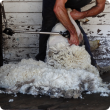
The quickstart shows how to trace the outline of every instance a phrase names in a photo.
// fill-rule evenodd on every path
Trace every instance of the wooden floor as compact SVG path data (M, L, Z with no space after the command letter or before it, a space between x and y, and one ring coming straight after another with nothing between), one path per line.
M0 94L0 106L4 109L21 109L19 110L24 109L32 109L47 110L51 110L55 109L62 110L107 110L110 106L110 96L108 97L101 97L100 94L94 94L88 95L84 93L82 94L83 98L84 99L66 99L62 98L56 99L50 99L50 97L44 96L35 96L37 97L30 95L17 94L17 97L14 97L14 95L2 94ZM104 82L110 82L110 72L108 72L103 75L102 76ZM14 99L14 101L13 102L9 102L10 99Z

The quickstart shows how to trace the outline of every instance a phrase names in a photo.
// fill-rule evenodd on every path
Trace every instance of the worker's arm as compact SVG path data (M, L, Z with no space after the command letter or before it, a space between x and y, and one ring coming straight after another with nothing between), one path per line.
M65 7L65 2L66 4L67 0L56 0L55 7L54 5L54 10L55 14L58 19L65 27L70 33L70 40L67 41L71 44L79 45L79 41L76 30L74 26L71 22L67 13L67 11Z
M107 0L96 0L96 6L95 6L88 10L83 12L80 12L74 9L73 10L71 13L72 18L75 20L82 19L86 17L90 17L95 16L103 11L105 6L105 1Z

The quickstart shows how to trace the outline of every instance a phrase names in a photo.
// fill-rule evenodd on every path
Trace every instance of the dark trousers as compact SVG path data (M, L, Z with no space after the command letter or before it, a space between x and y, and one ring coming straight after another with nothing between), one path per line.
M51 32L52 29L58 21L53 11L53 8L56 0L43 0L43 7L42 11L43 9L42 14L43 19L42 22L42 27L41 31L44 32ZM47 45L47 41L49 37L49 35L43 34L42 33L39 37L39 53L36 57L37 61L38 60L44 61L45 60L46 52ZM90 50L90 46L86 35L82 28L81 27L79 22L77 21L76 21L79 27L80 28L83 35L84 39L85 48L90 55L91 57L91 62L92 60L91 64L93 65L96 65L96 62L93 58L92 54ZM69 8L69 4L66 4L65 6ZM73 5L73 8L71 7L73 10L74 6ZM77 9L77 10L81 10L79 9L81 8Z

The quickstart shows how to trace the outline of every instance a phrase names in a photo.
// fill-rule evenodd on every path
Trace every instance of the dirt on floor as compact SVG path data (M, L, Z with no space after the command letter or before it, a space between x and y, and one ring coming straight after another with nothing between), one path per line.
M82 94L83 99L77 98L79 99L72 99L74 98L68 99L61 98L57 99L58 98L51 99L50 97L46 96L35 96L29 95L17 94L17 96L10 94L12 95L4 94L0 94L0 105L2 109L13 109L11 110L18 109L33 109L37 110L35 109L42 110L51 110L55 109L62 110L107 110L110 106L110 96L106 97L101 97L100 94L86 94L84 91ZM101 76L104 82L106 82L110 83L110 72L106 72L108 73L105 73ZM14 99L12 100L9 99ZM8 101L13 101L11 102Z

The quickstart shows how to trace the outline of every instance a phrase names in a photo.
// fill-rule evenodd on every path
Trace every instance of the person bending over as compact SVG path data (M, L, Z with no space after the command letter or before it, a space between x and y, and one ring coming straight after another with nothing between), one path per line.
M42 23L42 27L41 31L44 32L51 32L52 29L58 21L59 20L70 33L70 39L68 39L69 44L72 45L72 44L79 45L79 41L76 30L74 26L71 22L67 13L66 7L67 8L71 8L72 10L72 12L70 13L73 19L77 21L76 22L78 25L83 35L84 42L85 48L90 55L91 57L91 64L94 66L96 66L96 62L93 57L92 52L91 54L89 42L86 35L79 22L78 19L82 19L86 17L90 17L95 16L103 11L105 6L105 1L107 0L96 0L96 5L89 9L89 10L81 12L80 9L81 8L90 3L93 0L43 0L43 4L42 15L43 18ZM36 55L36 60L40 60L43 61L45 60L47 44L47 41L49 37L49 35L41 34L39 37L39 52L37 56Z

